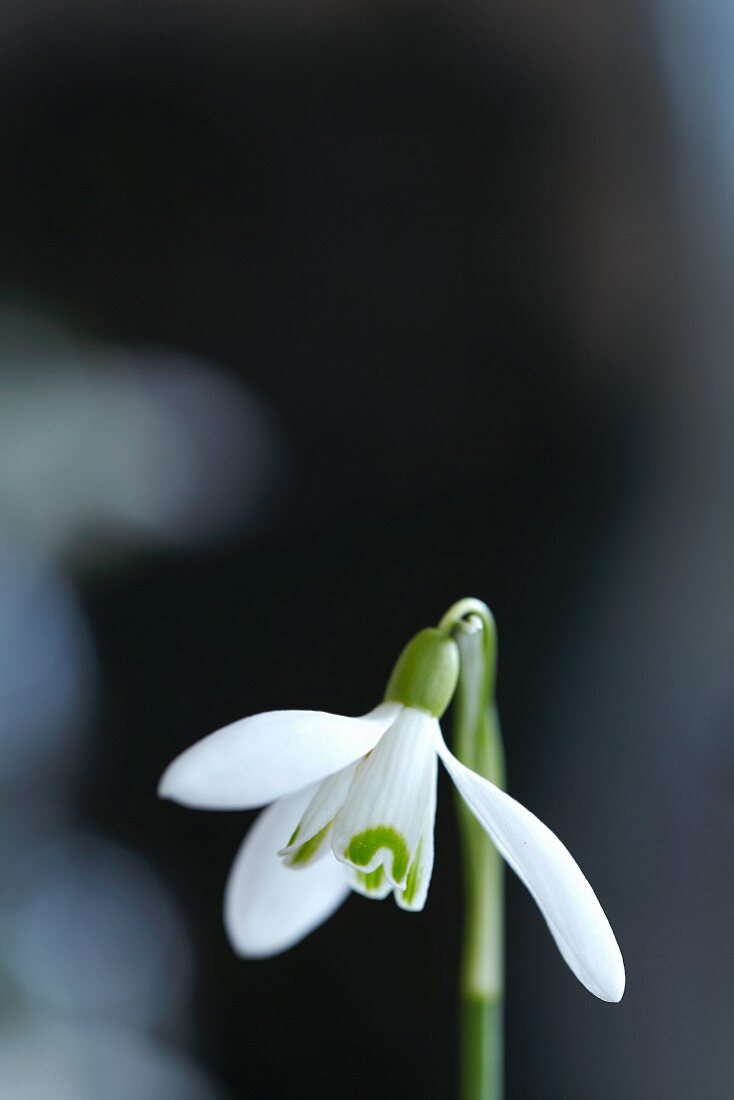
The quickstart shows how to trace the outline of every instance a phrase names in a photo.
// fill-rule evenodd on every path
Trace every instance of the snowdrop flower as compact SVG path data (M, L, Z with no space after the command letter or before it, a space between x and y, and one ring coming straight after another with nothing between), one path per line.
M270 804L249 831L232 867L225 894L225 924L234 949L246 957L269 957L294 945L335 911L352 890L374 899L392 894L400 908L414 912L424 907L432 871L438 759L442 762L474 816L535 899L566 962L586 988L603 1000L618 1001L624 992L624 967L615 937L595 895L573 858L551 831L517 801L457 760L444 742L438 722L452 699L459 672L459 649L448 629L430 628L419 632L403 651L391 675L383 702L363 717L353 718L312 711L274 711L242 719L202 739L170 763L161 780L158 794L192 808L245 810Z

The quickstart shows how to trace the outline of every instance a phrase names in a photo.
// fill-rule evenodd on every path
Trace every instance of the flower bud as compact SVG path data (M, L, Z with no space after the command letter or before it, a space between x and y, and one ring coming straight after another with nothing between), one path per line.
M447 630L436 628L426 628L415 635L402 651L394 667L385 692L385 702L398 702L404 706L419 709L437 718L441 717L451 701L457 684L460 660L458 646Z

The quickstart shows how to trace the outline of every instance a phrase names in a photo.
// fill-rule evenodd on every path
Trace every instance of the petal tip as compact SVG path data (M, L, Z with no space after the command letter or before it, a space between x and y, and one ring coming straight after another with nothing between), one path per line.
M610 984L608 995L605 999L610 1003L618 1003L622 1000L626 986L626 975L624 966L620 958L619 970Z
M171 781L171 777L172 765L169 765L164 771L158 783L156 792L158 798L168 800L175 800L174 785Z
M167 766L160 779L157 788L157 796L162 799L169 800L185 805L190 802L192 793L190 789L190 776L186 776L189 769L180 767L181 757L177 757Z
M170 763L164 771L158 783L157 792L158 797L192 809L223 809L248 808L247 804L243 805L231 796L230 792L209 775L199 753L199 742L183 752Z
M597 969L595 980L581 979L590 991L598 998L608 1003L619 1003L624 995L626 984L626 974L623 960L615 941L615 951L613 956L608 958L607 965L601 974Z
M225 929L230 946L234 954L239 958L245 960L253 960L270 958L282 953L284 949L271 949L260 947L246 943L241 940L236 939L231 930L227 927L227 923L225 920Z

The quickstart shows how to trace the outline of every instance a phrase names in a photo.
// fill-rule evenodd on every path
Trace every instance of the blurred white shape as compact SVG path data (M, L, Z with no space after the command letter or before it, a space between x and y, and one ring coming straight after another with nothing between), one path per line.
M182 1054L168 1049L151 1039L121 1028L90 1023L68 1026L37 1018L23 1026L17 1025L0 1029L0 1094L4 1100L223 1100L223 1091L209 1080L202 1070Z
M5 967L30 1002L50 1011L125 1022L142 1028L173 1022L189 995L193 956L177 910L144 860L95 835L75 834L49 842L27 856L17 871L12 888L15 902L5 912Z
M732 225L732 199L734 195L734 119L731 108L734 85L734 70L731 61L734 44L734 7L729 0L659 0L652 7L668 91L675 110L673 121L681 141L678 149L683 152L683 162L678 165L680 176L691 197L698 198L699 205L692 211L698 223L707 222L715 242L722 234L722 227L730 236Z
M83 615L73 591L57 571L18 547L0 539L0 790L22 797L30 782L36 788L64 779L65 768L73 762L71 750L78 740L90 707L95 678L92 645Z
M283 449L270 413L242 384L209 365L173 352L123 350L106 347L64 345L57 330L30 315L7 309L0 312L0 514L3 523L37 547L86 559L134 545L189 545L244 528L260 518L278 478Z

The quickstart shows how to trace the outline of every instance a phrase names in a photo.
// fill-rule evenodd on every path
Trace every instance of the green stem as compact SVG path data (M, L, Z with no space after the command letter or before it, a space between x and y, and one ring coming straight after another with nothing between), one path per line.
M464 938L461 975L460 1100L501 1100L503 1093L503 860L457 792L457 804L464 868ZM454 630L461 654L461 668L455 701L454 739L456 754L462 762L500 787L504 787L504 758L494 694L496 659L496 629L489 609L478 600L462 600L448 611L439 625Z

